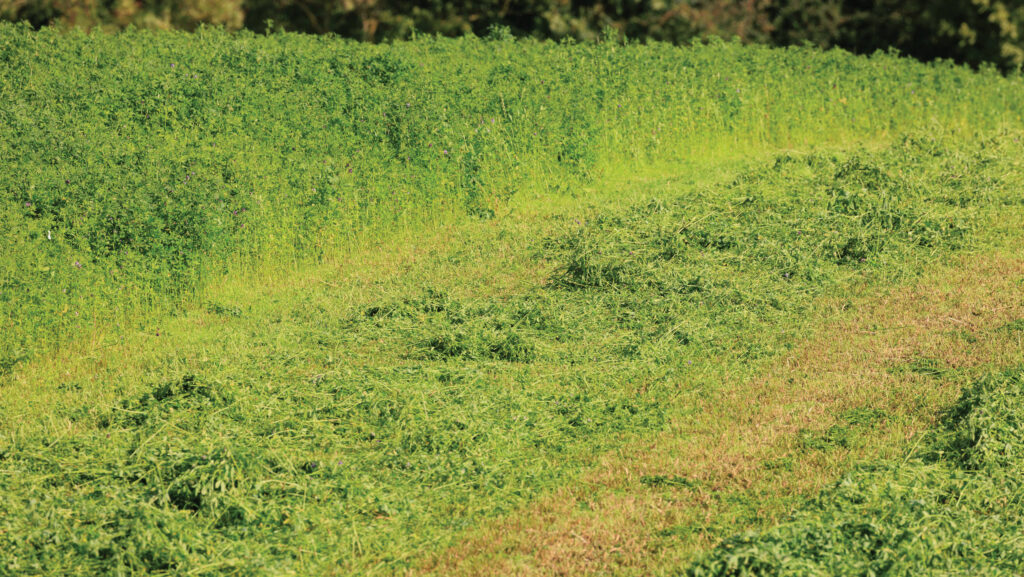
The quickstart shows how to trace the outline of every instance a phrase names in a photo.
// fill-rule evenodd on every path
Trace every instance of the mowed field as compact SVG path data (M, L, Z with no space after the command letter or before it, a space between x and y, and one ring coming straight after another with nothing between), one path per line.
M689 47L430 38L384 46L289 34L63 33L0 25L0 575L646 575L1021 574L1024 562L1024 80L900 58L714 43Z

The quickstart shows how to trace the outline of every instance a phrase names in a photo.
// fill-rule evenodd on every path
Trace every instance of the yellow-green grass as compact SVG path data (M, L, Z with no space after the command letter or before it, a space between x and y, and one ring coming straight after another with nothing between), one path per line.
M766 528L863 458L902 456L970 377L1020 359L1019 320L1022 160L1020 79L894 58L716 44L690 48L431 39L380 47L293 35L164 34L68 35L0 25L0 182L0 493L0 574L178 574L201 575L674 572L736 528Z
M296 35L232 35L210 29L191 34L134 31L113 35L38 31L0 24L0 185L3 195L0 205L0 373L42 352L66 346L93 332L107 333L175 310L204 287L240 275L284 276L333 257L350 245L405 230L410 233L467 217L488 218L512 205L555 203L638 173L659 177L696 169L709 163L827 144L886 141L908 131L956 132L964 137L1022 125L1021 80L946 65L927 65L885 54L863 59L840 51L778 50L718 42L683 48L664 45L561 45L552 43L430 39L380 46Z
M1019 262L1000 254L1019 240L1019 136L1009 133L981 140L921 135L865 150L822 149L596 183L578 196L514 201L493 217L366 240L320 265L233 276L204 288L179 315L151 317L138 331L111 330L18 366L3 382L2 430L4 513L0 535L9 573L384 574L407 572L670 572L737 526L763 527L863 457L899 455L909 434L927 427L975 366L1015 361L1014 333L986 330L1019 310ZM999 310L952 335L946 326L964 318L964 303L988 303ZM948 362L948 381L900 369L917 358ZM955 299L915 300L920 291L949 292L984 273L994 277ZM954 342L978 338L973 360L947 357ZM840 362L851 368L850 381L828 375ZM848 328L875 332L834 344ZM955 320L929 325L929 314L947 314ZM876 420L842 424L852 413Z
M799 509L809 498L861 462L903 462L957 397L963 385L994 371L1024 364L1023 332L1003 328L1024 317L1024 264L1019 253L985 252L934 267L912 285L894 289L867 287L822 306L813 335L756 377L725 379L717 389L695 391L678 417L659 435L636 439L595 458L591 467L577 479L520 510L473 530L454 547L431 555L417 573L456 575L673 575L726 537L772 526Z

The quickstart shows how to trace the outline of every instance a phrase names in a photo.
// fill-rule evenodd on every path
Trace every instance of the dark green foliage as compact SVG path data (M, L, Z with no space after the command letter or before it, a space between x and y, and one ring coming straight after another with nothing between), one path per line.
M905 373L914 373L934 377L941 377L950 371L949 367L939 360L930 358L918 357L910 360L905 363L892 367L889 371L896 374Z
M692 488L699 487L701 483L697 481L683 477L677 476L655 475L644 475L640 477L640 484L652 487L669 487Z
M512 362L529 362L535 357L535 348L514 330L504 331L494 329L473 334L469 334L460 328L446 331L428 340L427 346L434 355L443 358L492 358Z
M1000 330L1011 332L1024 332L1024 319L1018 319L1005 324L1001 328L1000 326Z
M946 58L975 65L994 65L1010 69L1019 69L1024 63L1024 45L1021 34L1024 29L1024 3L1019 0L963 0L939 2L924 0L903 1L891 0L859 0L844 3L842 13L843 25L831 39L832 43L862 52L883 49L890 47L923 59Z
M818 451L826 451L838 448L846 448L850 446L851 431L847 428L843 426L835 425L823 432L818 432L803 430L799 431L797 435L798 445L805 450Z
M541 38L615 41L621 36L639 40L684 43L707 37L740 38L744 41L785 45L809 43L822 47L838 46L862 53L892 49L923 59L947 58L977 66L986 63L1012 70L1024 64L1023 42L1024 4L1019 0L960 0L934 1L861 0L841 2L837 0L697 0L601 2L556 0L454 0L363 0L356 2L341 0L141 0L134 2L107 0L84 0L80 2L0 0L0 18L28 21L37 26L49 23L69 27L118 29L128 26L193 30L205 23L236 29L243 26L258 33L271 29L334 34L366 40L397 40L420 34L491 36L500 39L514 35Z
M841 417L844 421L851 425L865 425L867 426L874 425L886 418L886 412L880 409L866 408L862 408L852 409L844 413Z
M952 574L1017 575L1024 566L1024 544L1021 540L1024 499L1021 471L1024 464L1024 371L1019 369L988 377L967 388L947 419L946 428L933 435L926 446L902 463L882 463L864 466L846 477L785 524L761 533L731 537L686 571L685 575L923 575Z

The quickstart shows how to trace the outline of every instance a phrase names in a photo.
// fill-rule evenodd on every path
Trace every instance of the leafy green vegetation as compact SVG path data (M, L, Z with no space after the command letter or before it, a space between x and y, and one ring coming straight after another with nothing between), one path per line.
M803 49L779 51L719 43L691 48L433 39L382 47L291 35L166 34L68 35L0 27L0 170L0 524L0 575L185 575L388 574L423 567L425 553L452 545L475 528L574 481L603 453L658 433L695 410L695 400L724 385L751 379L815 331L824 303L858 287L880 289L902 283L955 254L996 245L1022 208L1021 80L878 55L870 59ZM867 408L848 411L832 429L797 432L805 451L839 451L870 436L873 424L900 416ZM654 471L635 480L647 490L700 490L700 481ZM939 379L949 368L922 354L892 369ZM1010 322L997 332L1013 339L1020 331Z
M870 2L840 2L836 0L752 0L744 3L727 0L668 0L656 2L595 2L576 0L517 0L514 5L507 1L451 0L362 0L358 2L335 0L137 0L133 2L106 0L64 1L60 0L3 0L0 4L0 18L29 21L36 26L50 24L62 27L120 29L130 26L155 29L178 28L193 30L205 24L261 32L269 29L332 34L371 41L408 39L416 34L483 35L495 32L542 38L594 41L623 34L634 40L682 43L707 37L738 38L742 41L783 45L810 43L822 48L837 46L865 54L892 48L921 59L948 58L962 63L996 65L1012 71L1024 64L1021 27L1024 22L1024 5L1018 0L947 0L939 4L925 0L874 0Z
M1016 198L1004 164L1024 148L1016 134L970 144L911 137L879 152L783 154L724 183L617 209L597 208L582 220L565 218L541 241L520 240L528 260L553 260L548 284L502 297L472 297L410 278L346 304L330 286L288 295L273 303L211 303L201 314L231 329L208 333L191 351L172 354L183 367L155 371L164 381L102 383L115 388L110 405L69 400L50 406L50 413L70 423L75 434L5 423L0 544L9 574L171 572L204 574L348 571L394 570L410 563L410 553L431 543L445 543L477 520L503 513L571 477L588 458L628 437L661 430L668 415L689 410L678 399L718 365L739 364L755 371L758 362L788 350L816 296L834 294L856 279L891 280L963 245L988 214ZM986 183L985 194L947 203L963 178ZM810 445L843 443L844 431L806 439ZM653 476L642 483L674 486L686 480Z
M252 36L203 31L195 35L130 32L115 36L56 33L3 24L0 30L0 156L2 254L0 261L0 366L6 371L18 361L115 324L128 326L156 311L172 310L202 286L239 270L285 271L331 254L367 232L414 226L468 213L488 218L516 191L575 193L581 184L650 165L736 154L744 150L879 138L936 124L947 130L989 131L1021 123L1020 81L946 66L927 66L881 54L870 59L801 49L779 51L720 43L684 49L669 46L561 45L526 42L433 39L385 47L295 35ZM855 214L867 202L882 226L923 226L919 234L934 234L928 223L909 223L882 199L837 189L834 202ZM834 249L854 259L873 250L866 235ZM851 164L845 182L875 178Z
M1020 472L1024 449L1024 438L1020 429L1024 392L1024 371L1016 369L986 377L965 390L960 401L950 410L945 427L936 431L904 461L870 463L849 474L784 524L758 534L746 534L730 538L686 571L686 575L775 575L962 574L1017 575L1024 564L1024 543L1021 539L1022 500Z

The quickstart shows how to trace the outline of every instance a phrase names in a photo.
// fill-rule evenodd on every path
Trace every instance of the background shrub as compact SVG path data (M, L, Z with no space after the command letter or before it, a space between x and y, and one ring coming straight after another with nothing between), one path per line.
M202 23L261 32L269 27L320 34L329 33L366 40L390 40L408 38L415 32L456 36L471 33L482 36L498 26L519 36L598 40L607 27L630 38L680 43L713 36L780 45L810 43L822 47L838 46L863 54L890 47L922 59L946 58L977 65L988 62L1009 70L1024 64L1024 3L1020 0L956 0L943 2L880 0L747 0L740 2L721 0L618 1L608 2L545 0L430 1L381 0L0 0L0 18L31 21L36 26L51 23L64 27L109 28L137 27L194 29Z

